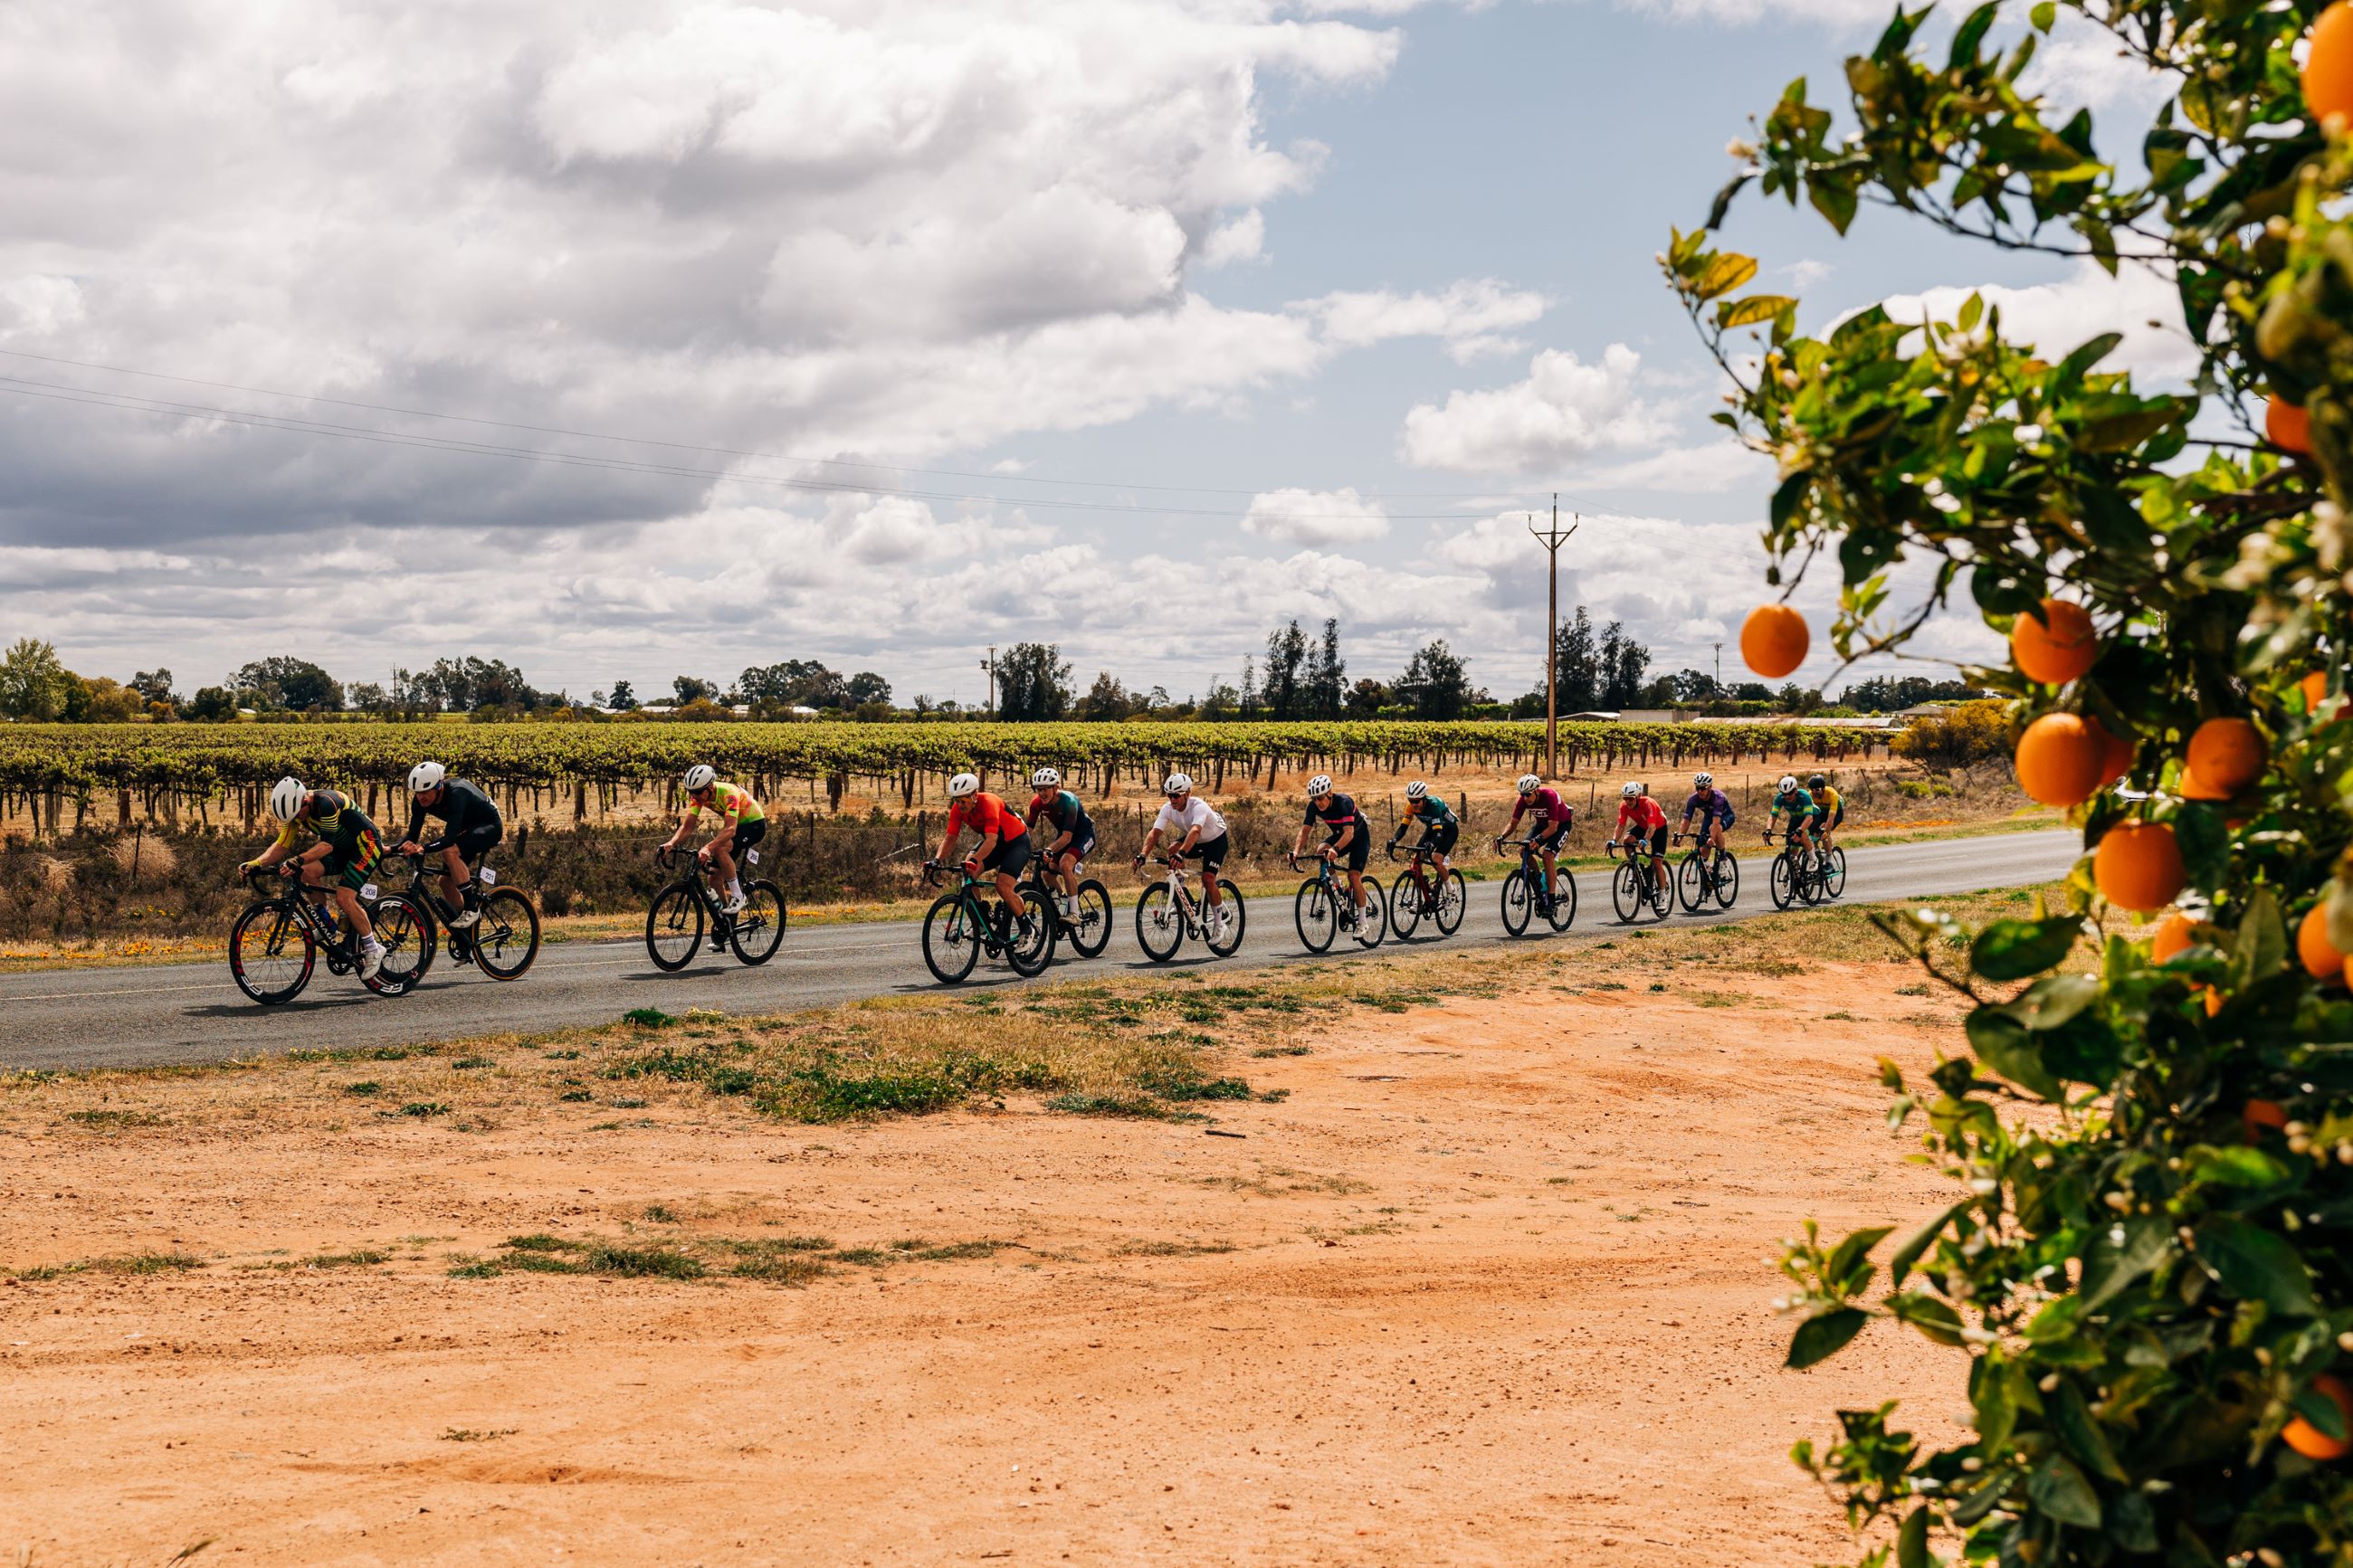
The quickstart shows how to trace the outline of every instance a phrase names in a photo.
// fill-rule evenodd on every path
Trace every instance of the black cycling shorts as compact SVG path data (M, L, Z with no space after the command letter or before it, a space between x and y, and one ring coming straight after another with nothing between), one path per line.
M1460 836L1461 825L1459 820L1434 826L1426 831L1418 847L1438 855L1447 855L1451 853Z
M1529 838L1529 847L1539 854L1549 851L1557 851L1565 839L1569 825L1565 821L1540 832L1531 832Z
M480 858L502 840L502 826L494 820L425 845L427 854L438 854L446 848L456 847L463 860L471 865L479 865Z
M1223 866L1230 852L1229 834L1221 834L1213 839L1207 839L1198 842L1190 853L1192 858L1197 859L1205 874L1214 874Z
M765 818L751 821L737 821L731 842L731 855L740 858L745 851L764 838L767 825Z
M1097 842L1096 831L1091 821L1082 818L1071 832L1069 843L1060 853L1074 857L1082 861L1093 851Z
M983 860L984 869L991 873L1016 876L1027 866L1032 856L1032 846L1028 835L1015 834L1008 837Z
M1651 854L1663 858L1667 854L1670 833L1669 827L1663 824L1648 834Z
M1343 847L1338 858L1350 870L1360 872L1366 869L1369 862L1370 842L1360 821L1355 825L1355 836L1350 843ZM1326 848L1337 843L1338 835L1335 834L1326 840Z

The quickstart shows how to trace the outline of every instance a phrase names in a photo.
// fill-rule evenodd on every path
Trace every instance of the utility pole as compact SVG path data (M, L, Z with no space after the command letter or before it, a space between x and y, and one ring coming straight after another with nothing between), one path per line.
M992 644L988 648L987 658L981 661L981 666L987 673L988 684L986 711L990 719L996 718L997 700L995 694L995 678L996 670L995 649Z
M1720 640L1713 644L1715 654L1715 668L1714 675L1717 696L1722 698L1723 692L1721 679L1721 651L1724 645Z
M1556 668L1557 656L1557 550L1575 532L1579 520L1573 512L1571 524L1564 531L1558 521L1557 494L1554 498L1550 527L1539 530L1531 515L1528 523L1530 533L1547 549L1549 583L1546 668L1547 717L1546 737L1546 775L1558 777L1556 745L1557 710Z

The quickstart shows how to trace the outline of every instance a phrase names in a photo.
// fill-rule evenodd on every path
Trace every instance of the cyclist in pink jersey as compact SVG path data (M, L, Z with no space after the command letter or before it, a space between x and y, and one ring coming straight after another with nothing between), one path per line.
M1555 886L1557 851L1573 822L1573 811L1555 790L1545 784L1537 774L1524 774L1517 782L1518 797L1504 835L1498 836L1497 846L1518 826L1524 815L1534 815L1528 836L1529 847L1541 856L1546 889Z

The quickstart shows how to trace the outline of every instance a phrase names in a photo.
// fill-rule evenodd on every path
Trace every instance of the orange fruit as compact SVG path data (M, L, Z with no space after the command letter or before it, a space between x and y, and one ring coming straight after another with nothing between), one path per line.
M2268 762L2268 742L2252 722L2242 718L2219 718L2204 721L2190 737L2187 753L2188 764L2206 784L2221 792L2222 798L2234 795L2259 779Z
M2185 764L2179 778L2177 791L2185 799L2211 802L2230 799L2230 792L2220 790L2199 776L2191 766Z
M2219 990L2211 986L2199 987L2197 993L2202 1000L2205 1011L2210 1017L2218 1016L2223 1005L2223 999Z
M2283 1130L2290 1121L2284 1109L2274 1100L2257 1099L2249 1100L2242 1109L2242 1128L2246 1141L2251 1143L2259 1142L2262 1129Z
M2166 915L2150 940L2151 961L2161 965L2195 944L2194 923L2185 915L2176 910Z
M2309 974L2324 982L2343 978L2347 956L2337 950L2329 941L2327 929L2327 902L2325 899L2308 910L2298 927L2296 945L2299 957Z
M2018 668L2036 682L2063 685L2079 678L2091 668L2098 654L2097 637L2089 615L2081 605L2047 597L2041 605L2048 625L2027 613L2018 616L2010 639L2013 658Z
M2099 891L2112 905L2137 912L2149 912L2168 905L2184 886L2186 875L2179 846L2170 826L2133 821L2113 827L2101 840L2094 854L2094 877Z
M2283 1440L2299 1454L2315 1460L2334 1460L2353 1451L2353 1440L2330 1437L2300 1415L2292 1418L2282 1432ZM2326 1395L2339 1409L2340 1420L2349 1431L2353 1431L2353 1394L2339 1379L2325 1373L2313 1379L2312 1389Z
M2273 445L2293 453L2308 454L2311 450L2309 416L2306 409L2274 396L2267 404L2264 423L2266 437Z
M2327 8L2309 32L2309 51L2300 72L2305 102L2316 125L2333 114L2353 116L2353 5L2339 0Z
M2315 718L2322 717L2324 708L2334 706L2327 696L2328 676L2326 670L2315 670L2303 678L2299 685L2305 699L2306 714Z
M2082 803L2096 792L2102 783L2101 773L2108 750L2109 738L2094 722L2074 713L2048 713L2034 721L2022 733L2014 754L2014 766L2021 788L2033 799L2046 805L2072 806Z
M2102 784L2111 784L2125 778L2130 772L2135 759L2136 748L2132 739L2117 736L2094 721L2104 739L2105 747L2100 766Z
M1752 611L1744 623L1739 639L1743 658L1754 673L1776 679L1792 673L1803 661L1810 647L1810 632L1802 615L1785 605L1766 605Z

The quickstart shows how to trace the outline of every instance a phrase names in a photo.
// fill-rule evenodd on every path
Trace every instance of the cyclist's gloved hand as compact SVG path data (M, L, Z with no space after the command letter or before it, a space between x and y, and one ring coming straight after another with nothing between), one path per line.
M980 868L980 861L975 858L967 858L963 864L963 868L966 875L977 877Z

